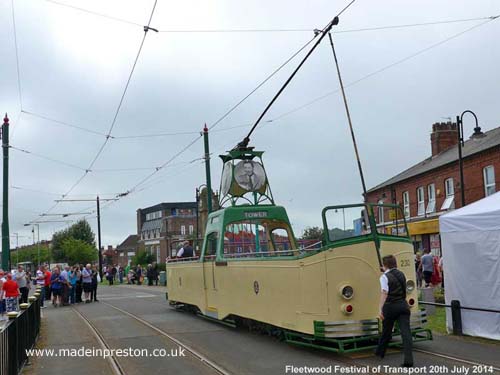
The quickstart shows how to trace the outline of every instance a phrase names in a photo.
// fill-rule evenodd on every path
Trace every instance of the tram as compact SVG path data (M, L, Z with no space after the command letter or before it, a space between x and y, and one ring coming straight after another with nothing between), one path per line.
M322 210L323 234L321 248L299 249L285 207L275 205L261 159L262 153L247 149L232 151L222 156L224 163L221 186L222 202L226 207L211 213L208 217L203 244L199 257L186 259L182 258L167 263L167 298L171 305L196 311L203 316L223 322L263 327L269 332L277 332L291 343L342 352L359 350L374 344L378 338L381 324L378 317L380 289L379 284L381 257L391 254L397 258L399 269L405 273L407 280L407 301L411 308L411 324L414 341L432 339L430 330L425 328L425 311L419 309L415 277L413 246L407 234L405 219L398 205L358 204L326 207ZM374 212L387 211L386 217L394 217L391 227L376 225ZM253 171L249 174L251 164Z
M395 255L398 267L406 276L407 301L411 311L410 322L413 340L418 341L432 339L431 331L425 328L426 316L419 306L416 285L413 247L409 237L404 217L399 206L371 204L367 203L325 207L322 211L323 237L319 248L299 247L285 208L275 204L262 160L263 152L249 147L250 136L266 113L324 37L329 35L342 91L343 87L330 29L340 21L337 16L324 28L316 33L317 41L265 109L242 142L222 157L223 165L220 192L220 209L208 214L201 254L196 258L181 258L167 263L167 299L172 306L194 311L205 317L230 324L249 326L280 336L290 343L345 353L364 349L376 345L381 329L381 323L378 316L380 292L379 280L383 255ZM208 130L204 128L207 183L207 207L211 206L210 169L208 143ZM366 198L366 189L346 99L343 95L364 192ZM391 217L392 223L377 223L375 212L380 217ZM398 340L389 345L399 345ZM399 335L397 329L392 336Z

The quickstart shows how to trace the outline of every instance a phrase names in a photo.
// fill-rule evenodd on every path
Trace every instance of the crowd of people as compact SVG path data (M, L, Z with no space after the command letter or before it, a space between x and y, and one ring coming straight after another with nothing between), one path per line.
M47 266L41 265L34 275L25 271L21 265L13 272L7 273L0 269L0 320L6 319L5 313L19 310L19 303L28 303L28 295L32 285L36 285L40 286L41 298L41 308L45 308L45 304L51 301L53 306L56 307L83 303L98 302L97 297L97 289L100 279L97 267L87 263L87 265L63 266L65 267L56 266L51 269Z

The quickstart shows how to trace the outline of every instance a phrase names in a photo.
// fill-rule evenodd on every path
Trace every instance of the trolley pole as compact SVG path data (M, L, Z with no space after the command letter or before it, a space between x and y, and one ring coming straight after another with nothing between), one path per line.
M207 194L207 207L208 213L209 215L212 211L212 190L211 186L210 163L209 143L208 134L208 129L206 125L206 123L203 132L204 143L205 155L204 157L205 161L206 176Z
M9 226L8 207L9 167L9 119L6 112L2 128L2 138L3 160L3 208L2 233L2 268L10 273L10 241Z

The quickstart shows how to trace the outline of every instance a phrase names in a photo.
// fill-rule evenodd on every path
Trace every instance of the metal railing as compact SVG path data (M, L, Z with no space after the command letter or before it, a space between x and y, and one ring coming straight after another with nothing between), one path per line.
M0 375L15 375L19 374L21 370L28 360L26 350L33 348L39 335L41 319L40 309L41 305L40 298L30 303L28 308L20 311L19 315L16 318L10 319L4 327L0 329Z
M451 308L452 320L452 329L454 335L463 335L462 323L461 310L467 310L483 312L496 313L500 313L500 310L484 308L475 307L471 307L461 306L460 301L456 300L452 300L451 304L447 304L431 302L427 302L419 301L419 304L447 308Z

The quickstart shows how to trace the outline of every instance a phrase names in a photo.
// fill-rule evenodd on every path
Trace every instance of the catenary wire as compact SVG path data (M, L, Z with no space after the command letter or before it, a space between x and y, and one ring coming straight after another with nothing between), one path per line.
M412 27L435 25L444 24L468 22L482 20L493 20L499 17L497 16L488 16L486 17L482 17L440 21L436 21L421 23L408 24L385 26L366 28L355 29L336 31L332 31L333 34L358 32L391 29L405 28ZM61 125L77 129L86 132L105 137L107 137L107 134L90 129L75 125L48 117L41 114L22 109L22 113L49 121ZM148 138L195 134L199 133L196 131L192 131L190 132L157 133L147 134L136 134L121 136L109 136L113 139L133 139ZM229 127L216 131L223 131L248 126L246 125L239 126ZM216 31L225 32L238 31L240 30L218 30ZM246 31L267 31L265 30L255 29L243 30ZM202 32L203 30L188 30L185 32ZM292 30L304 30L312 31L308 29L289 29ZM182 32L182 30L172 30L172 32ZM267 120L267 122L275 121L277 118L271 120ZM49 0L45 0L57 4L59 3ZM327 93L325 97L331 95ZM318 101L324 97L319 97ZM308 106L307 102L304 106ZM59 4L65 6L65 4ZM81 8L76 8L81 10Z
M91 163L88 169L92 169L93 166L103 151L105 147L109 141L112 131L116 123L117 118L121 109L124 99L128 90L129 85L133 75L145 41L155 9L157 4L157 0L155 0L151 14L148 22L146 27L144 27L144 33L135 59L124 89L117 108L115 112L113 120L107 133L106 138L101 147L98 151Z
M11 0L12 19L13 27L13 32L15 49L16 65L17 79L20 108L22 110L23 106L22 93L22 89L20 71L19 56L18 52L17 33L16 25L15 14L14 0Z
M100 132L87 128L71 124L70 123L51 118L52 117L45 116L41 114L29 111L23 109L20 113L24 114L42 119L59 125L68 127L76 129L85 132L105 137L107 136L107 134Z
M271 33L294 32L312 32L314 28L253 28L237 29L234 28L230 29L163 29L157 30L161 33ZM466 22L482 20L489 18L490 17L479 17L475 18L457 19L452 20L434 21L419 23L383 26L351 29L335 31L334 34L383 30L388 29L393 29L406 28L444 24ZM143 28L142 24L121 18L79 7L53 0L44 0L47 2L64 7L73 9L93 15Z
M339 23L339 18L348 8L354 4L356 0L351 0L325 27L321 30L315 31L315 38L319 36L310 50L309 50L278 91L267 105L264 110L259 116L247 134L242 141L237 144L236 148L243 147L247 147L250 140L250 137L269 110L284 91L289 84L310 56L321 42L325 36L333 27Z
M473 30L491 22L499 18L500 16L493 17L489 17L486 21L473 26L429 46L403 58L385 66L359 78L345 85L346 88L353 86L365 80L383 72L393 67L403 63L424 53L430 50L440 46ZM311 100L299 106L281 114L268 121L270 122L274 122L298 111L339 92L338 89L326 93Z
M82 167L69 163L49 157L36 153L20 148L10 145L9 148L27 154L31 155L35 157L43 159L69 167L76 169L85 171L86 169Z
M128 24L140 27L144 27L141 24L120 18L93 11L79 7L67 4L52 0L45 0L46 2L65 7L73 9L90 14L101 17L105 18L119 22Z
M142 49L154 14L157 4L157 0L155 0L148 22L147 26L144 26L144 34L140 44L138 52L135 59L124 89L111 124L106 136L105 140L99 149L89 166L84 172L80 178L74 183L63 197L68 195L83 181L99 157L101 155L111 136L111 133L114 127L129 85ZM60 202L55 202L48 211L43 213L50 213Z
M17 151L37 157L43 159L56 163L84 171L101 173L104 172L125 172L145 170L156 170L158 167L141 167L119 168L107 168L87 170L86 168L60 160L40 154L24 149L14 146L10 145L9 147Z

